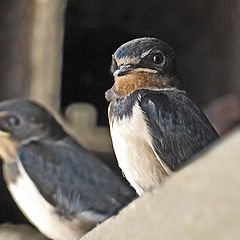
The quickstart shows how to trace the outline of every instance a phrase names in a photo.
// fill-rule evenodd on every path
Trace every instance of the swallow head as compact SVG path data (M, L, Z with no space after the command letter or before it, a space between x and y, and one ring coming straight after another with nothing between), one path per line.
M128 42L119 47L112 56L112 60L111 71L114 77L115 82L112 91L111 96L117 96L124 97L136 90L147 88L164 88L168 87L175 88L180 88L180 78L176 67L174 50L169 45L163 41L153 38L143 37L145 38L139 38ZM109 96L105 97L109 99Z
M25 141L29 139L33 139L40 140L38 139L54 136L57 138L60 135L64 133L61 127L50 113L47 111L40 105L32 101L24 99L13 99L11 100L7 100L0 103L0 138L10 138L18 142Z

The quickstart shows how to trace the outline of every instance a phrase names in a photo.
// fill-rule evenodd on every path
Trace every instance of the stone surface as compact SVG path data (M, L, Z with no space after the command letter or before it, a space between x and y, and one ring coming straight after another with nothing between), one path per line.
M134 201L120 212L118 216L110 218L82 238L82 240L97 240L101 239L108 240L123 240L128 239L147 240L154 240L158 239L171 240L181 239L188 240L216 239L220 240L227 239L239 239L240 233L240 208L239 204L240 194L239 188L240 182L240 130L224 138L211 149L206 152L196 160L174 175L166 180L165 183Z
M20 224L18 225L10 224L7 223L5 224L0 225L0 240L46 240L48 239L39 232L37 230L30 226L25 224Z

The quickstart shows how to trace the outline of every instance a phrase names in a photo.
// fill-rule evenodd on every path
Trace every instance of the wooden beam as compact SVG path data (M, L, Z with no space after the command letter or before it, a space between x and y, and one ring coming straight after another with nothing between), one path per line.
M29 71L30 83L28 97L35 99L47 105L56 110L59 108L60 100L61 75L62 61L62 52L64 25L64 12L66 1L64 0L34 0L31 19L31 23L29 31Z

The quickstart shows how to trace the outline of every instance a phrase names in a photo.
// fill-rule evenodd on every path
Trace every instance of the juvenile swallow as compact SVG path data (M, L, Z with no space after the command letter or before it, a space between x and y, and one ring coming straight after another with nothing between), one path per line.
M46 109L34 102L22 99L6 100L0 103L0 155L3 162L3 172L9 191L21 210L29 220L33 224L45 235L50 238L56 240L72 240L76 239L91 229L97 224L110 216L124 205L134 198L135 191L130 186L126 186L119 177L98 159L78 144L73 138L68 135L60 124L56 120Z
M106 92L105 97L110 102L109 109L109 119L111 135L114 149L119 165L127 179L139 195L162 182L165 176L170 175L180 167L195 154L201 151L219 137L216 131L200 109L196 105L188 96L185 91L179 90L181 86L181 80L176 67L174 51L168 44L155 38L148 38L146 37L133 40L126 43L119 47L113 55L111 69L115 82L112 88Z

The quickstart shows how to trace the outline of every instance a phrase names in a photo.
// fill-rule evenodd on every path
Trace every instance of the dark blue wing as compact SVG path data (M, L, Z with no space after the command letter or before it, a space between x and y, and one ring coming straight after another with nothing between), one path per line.
M194 102L190 100L184 91L176 90L171 90L154 91L146 90L140 91L140 96L139 105L145 116L148 126L149 131L152 137L152 144L155 151L159 158L165 162L170 169L174 171L184 163L184 162L203 149L219 137L217 133L202 111L198 108Z
M77 216L80 211L92 211L99 214L108 215L128 202L135 196L134 191L123 183L120 178L99 160L70 138L65 138L64 140L52 142L54 141L33 142L19 149L19 156L24 168L45 199L56 208L59 214L69 215L69 217Z

